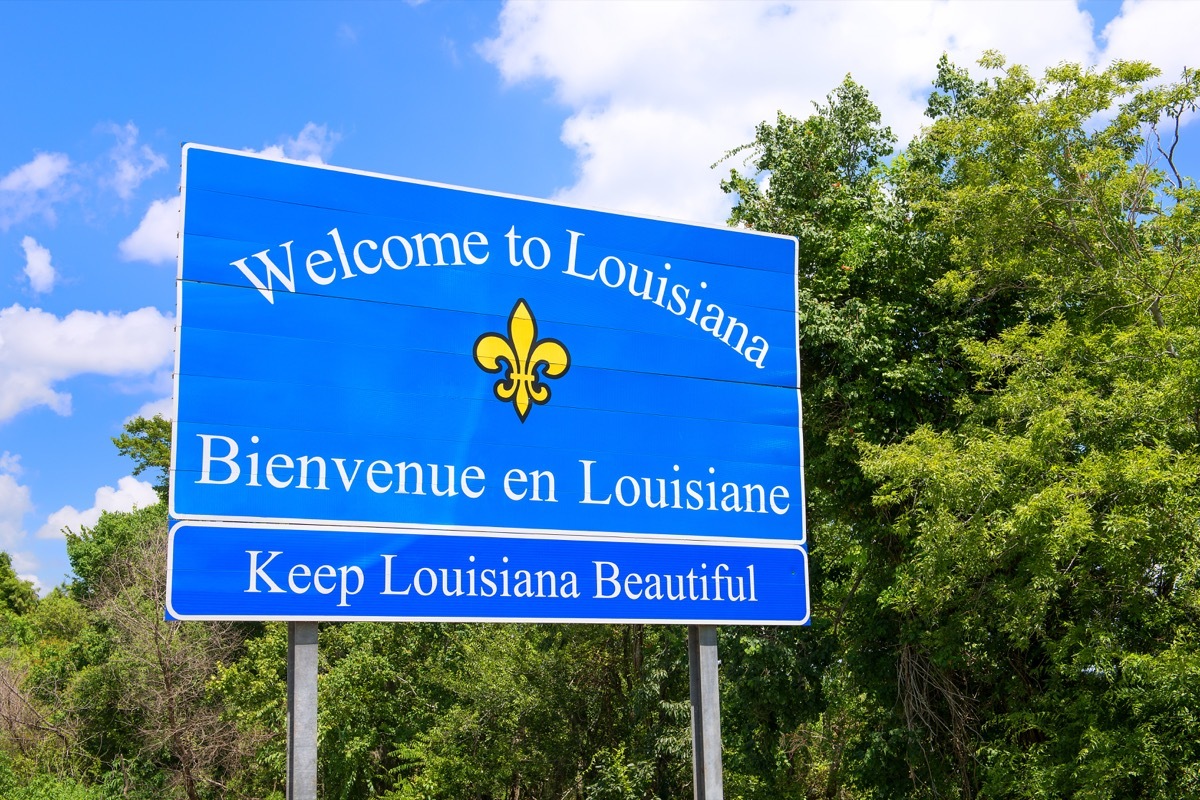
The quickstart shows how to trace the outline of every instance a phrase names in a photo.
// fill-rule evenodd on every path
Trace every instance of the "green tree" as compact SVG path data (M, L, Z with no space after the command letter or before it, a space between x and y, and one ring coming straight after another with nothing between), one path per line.
M927 424L942 425L951 414L953 399L969 386L959 341L983 337L1000 326L1004 304L983 303L964 309L928 288L946 271L946 243L924 234L883 167L894 140L865 91L848 77L807 120L780 115L774 124L760 125L755 142L741 150L751 155L749 174L732 173L723 188L738 195L730 222L797 236L801 279L798 286L813 614L812 629L760 633L740 630L725 634L723 662L736 671L725 683L725 705L742 709L726 735L739 742L730 766L767 778L755 795L842 796L856 784L877 786L884 796L901 796L908 784L907 731L889 715L869 713L872 702L886 709L896 697L893 643L900 635L901 619L878 608L875 599L889 584L903 552L887 512L872 505L875 483L861 472L860 444L891 442ZM840 694L868 691L867 705ZM829 704L862 712L849 715L831 710Z
M1172 160L1182 115L1195 110L1199 85L1194 71L1166 87L1152 88L1153 69L1137 63L1090 71L1064 64L1039 80L989 54L991 80L978 82L943 58L925 131L888 164L851 157L883 139L881 130L849 147L836 119L879 120L865 95L848 80L812 118L761 126L751 150L755 172L725 181L739 199L731 220L797 236L801 245L801 332L815 620L804 644L789 645L800 663L813 663L817 681L796 683L813 702L779 750L809 797L1182 797L1197 793L1196 650L1200 374L1197 370L1197 193Z
M169 485L172 428L171 421L157 414L152 418L136 417L125 425L124 433L112 439L120 453L133 459L135 463L133 475L139 475L148 470L159 470L159 478L154 487L162 500L166 501Z
M11 556L6 552L0 551L0 608L19 615L27 613L36 607L38 598L31 582L22 579L18 576L12 566Z
M690 781L690 745L688 737L686 652L679 627L402 624L353 623L323 625L320 635L320 777L325 797L457 798L676 797L685 794ZM247 656L224 668L214 686L244 731L264 733L283 726L285 630L282 625L269 625L265 635L248 643ZM261 795L282 787L284 741L277 737L262 742L256 759L261 768L244 782L246 791Z
M880 603L908 618L906 712L926 730L957 726L962 790L995 796L1180 797L1200 792L1200 726L1190 713L1199 699L1195 642L1200 566L1199 426L1197 192L1153 146L1161 122L1171 132L1200 92L1195 72L1166 89L1145 89L1154 72L1142 64L1118 64L1102 72L1059 66L1038 82L1019 66L972 90L970 102L943 103L923 143L937 157L910 166L908 189L931 234L953 242L951 270L933 287L965 304L989 296L1010 296L1021 316L994 337L962 343L974 385L955 402L960 421L950 430L922 428L893 446L864 446L864 470L880 484L874 503L894 514L907 556Z
M167 515L164 503L128 512L104 512L95 526L67 532L67 550L75 576L63 592L57 590L21 617L7 616L0 663L0 750L19 756L11 762L13 771L55 776L55 781L32 780L47 797L91 797L84 784L102 787L106 796L133 798L185 797L194 800L225 795L225 785L244 768L244 759L257 741L239 734L221 702L208 688L220 663L233 661L241 652L246 628L217 623L174 623L164 620ZM143 468L167 465L162 459L169 450L170 427L158 418L133 420L116 444ZM0 781L6 763L0 758Z

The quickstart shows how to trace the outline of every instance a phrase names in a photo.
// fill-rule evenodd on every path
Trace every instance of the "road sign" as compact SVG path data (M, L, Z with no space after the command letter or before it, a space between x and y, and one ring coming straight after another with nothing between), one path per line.
M270 525L179 522L171 530L173 613L178 617L213 615L227 619L312 619L482 621L606 621L617 619L643 622L721 624L733 622L775 624L806 616L805 555L801 547L718 543L497 534L464 536L305 525Z
M171 612L189 618L546 619L805 623L808 617L796 325L796 244L792 238L636 217L191 145L184 148L183 219L171 498ZM472 570L479 577L518 557L528 572L574 573L579 597L446 595L440 575ZM729 593L730 580L755 583L752 601L629 598L624 576L685 576ZM388 595L385 571L395 580L428 568L442 594ZM323 565L362 589L345 597L317 588L332 585ZM309 590L291 591L291 568Z

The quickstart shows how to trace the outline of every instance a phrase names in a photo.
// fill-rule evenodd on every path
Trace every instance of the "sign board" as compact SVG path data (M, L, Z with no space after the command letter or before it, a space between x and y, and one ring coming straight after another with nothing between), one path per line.
M389 619L806 623L808 608L797 347L796 243L787 237L636 217L190 145L184 151L175 424L171 474L168 610L173 617L205 619Z

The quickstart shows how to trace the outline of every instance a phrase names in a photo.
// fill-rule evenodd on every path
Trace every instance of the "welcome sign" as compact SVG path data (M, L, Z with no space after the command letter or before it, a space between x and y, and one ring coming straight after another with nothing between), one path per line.
M184 148L183 217L172 473L168 608L178 618L311 619L393 619L805 623L808 615L796 322L796 244L791 238L635 217L190 145Z

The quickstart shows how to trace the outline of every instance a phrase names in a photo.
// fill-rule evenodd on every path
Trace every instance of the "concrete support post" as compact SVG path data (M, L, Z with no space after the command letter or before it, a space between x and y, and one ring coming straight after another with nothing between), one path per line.
M318 624L314 622L288 622L287 701L287 779L286 800L317 800L317 640Z
M719 698L717 642L717 626L688 625L688 642L693 752L694 800L723 800L722 753Z

